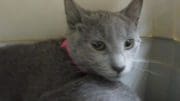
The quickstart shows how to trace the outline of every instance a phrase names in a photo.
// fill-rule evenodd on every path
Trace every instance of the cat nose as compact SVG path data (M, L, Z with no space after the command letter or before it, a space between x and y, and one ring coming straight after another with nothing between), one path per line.
M119 73L121 73L125 68L125 66L120 67L118 66L112 66L113 69Z

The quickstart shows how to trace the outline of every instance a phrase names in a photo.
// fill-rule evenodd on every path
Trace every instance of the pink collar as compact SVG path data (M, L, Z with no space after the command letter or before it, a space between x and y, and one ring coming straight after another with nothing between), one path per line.
M67 40L68 39L64 39L60 47L66 50L69 56L70 56L70 51L69 44Z
M72 64L78 68L82 73L85 73L85 71L82 71L75 62L75 60L74 62L72 58L71 57L71 53L68 41L66 40L68 39L64 39L63 42L62 42L60 47L64 49L65 49L68 54L68 55L72 61Z
M66 51L68 55L72 61L72 64L76 66L78 65L74 62L76 61L73 61L72 57L71 59L71 54L69 44L66 38L65 40L64 38L63 42L62 42L60 47L66 50Z

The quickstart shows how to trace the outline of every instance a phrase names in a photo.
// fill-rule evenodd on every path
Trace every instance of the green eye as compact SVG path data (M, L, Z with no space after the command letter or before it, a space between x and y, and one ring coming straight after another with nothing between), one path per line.
M100 41L95 41L91 43L92 47L97 50L100 51L102 51L106 49L106 46L104 42Z
M127 41L126 39L124 46L126 50L129 50L133 48L135 43L135 40L133 39L128 39Z

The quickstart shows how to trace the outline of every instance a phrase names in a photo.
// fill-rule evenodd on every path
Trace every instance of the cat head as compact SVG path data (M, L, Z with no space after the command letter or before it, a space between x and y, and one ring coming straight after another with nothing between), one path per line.
M68 26L69 28L69 32L67 36L67 39L70 45L71 55L74 61L78 64L81 69L90 73L94 73L104 77L110 80L117 80L123 75L129 72L132 68L132 61L137 50L140 44L140 38L138 33L136 29L137 29L138 22L142 8L143 0L133 0L126 8L121 11L117 12L99 11L91 11L84 9L78 5L72 0L65 0L65 11L67 19Z

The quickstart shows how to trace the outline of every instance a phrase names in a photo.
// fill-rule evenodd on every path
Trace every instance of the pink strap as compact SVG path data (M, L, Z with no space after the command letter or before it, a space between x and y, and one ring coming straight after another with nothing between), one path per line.
M67 52L70 57L70 51L69 44L66 38L62 43L61 46L61 48L65 49Z
M68 39L64 39L64 40L61 45L60 47L66 50L70 58L72 61L73 65L75 65L82 73L85 73L85 71L83 71L79 68L78 67L78 65L74 62L76 61L73 61L71 57L70 56L71 56L70 53L71 53L68 41L66 40Z

